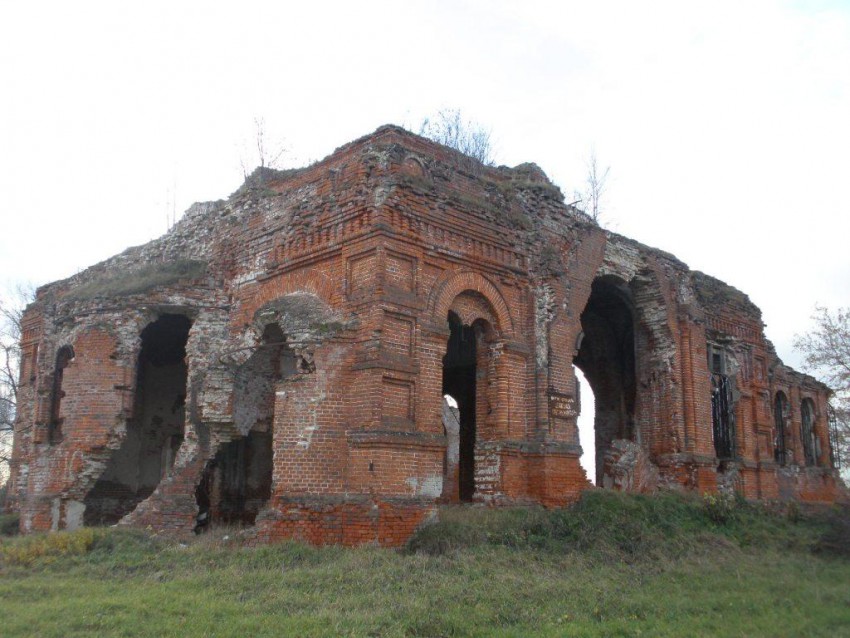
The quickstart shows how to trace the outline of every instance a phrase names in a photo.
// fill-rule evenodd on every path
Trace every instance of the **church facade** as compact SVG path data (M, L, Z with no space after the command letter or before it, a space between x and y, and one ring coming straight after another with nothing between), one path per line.
M316 543L399 545L442 503L566 505L591 485L645 493L670 487L705 492L729 489L752 499L834 502L842 487L832 460L826 386L782 364L764 333L760 312L743 293L682 263L673 256L605 230L572 206L536 165L492 168L397 127L386 126L302 170L257 172L227 200L195 205L167 235L41 289L23 317L22 366L10 489L24 532L107 524L138 525L181 534L219 523L244 524L258 542L294 537ZM595 395L595 478L583 471L576 419L582 404L574 367L582 369Z

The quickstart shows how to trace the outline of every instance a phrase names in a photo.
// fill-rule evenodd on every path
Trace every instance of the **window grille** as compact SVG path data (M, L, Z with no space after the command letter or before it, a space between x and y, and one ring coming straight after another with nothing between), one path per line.
M840 470L842 465L841 462L841 456L839 453L839 444L838 421L833 405L828 405L827 409L830 450L830 462L833 468Z
M728 459L733 457L734 447L734 440L732 424L732 406L730 380L726 375L714 372L711 376L712 382L712 394L711 399L713 435L716 454L719 459Z

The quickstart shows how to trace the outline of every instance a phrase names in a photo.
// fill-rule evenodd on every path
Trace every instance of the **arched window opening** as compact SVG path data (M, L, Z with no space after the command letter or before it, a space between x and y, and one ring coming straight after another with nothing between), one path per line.
M211 523L253 525L258 514L270 498L272 491L274 419L276 391L281 380L296 373L296 357L285 341L285 337L278 324L269 324L264 331L261 344L246 362L238 368L234 382L233 417L238 437L221 445L214 456L207 464L195 494L199 510L197 532Z
M774 450L775 460L780 466L784 466L787 461L787 449L786 420L788 413L788 401L786 396L782 391L776 393L774 404L775 432Z
M187 382L186 349L191 322L186 316L174 314L163 314L141 332L141 347L138 357L133 415L127 424L127 432L119 448L113 452L103 473L85 499L84 523L88 525L114 524L131 511L143 500L150 496L170 470L184 435L186 387Z
M450 311L448 315L450 334L446 353L443 359L443 372L442 393L449 396L456 402L457 417L459 422L457 435L457 459L454 465L451 458L447 458L445 497L451 501L471 501L475 492L475 452L477 417L476 413L477 379L477 327L464 325L457 314ZM451 437L450 427L447 427L447 436ZM450 439L449 448L454 444Z
M708 346L708 362L711 379L711 393L712 429L715 452L718 459L725 461L734 457L734 416L732 392L732 381L727 373L727 359L725 350L715 346Z
M636 383L635 326L631 295L627 286L615 277L604 276L594 280L589 300L581 316L581 324L584 335L573 363L582 371L594 395L595 484L604 485L604 458L616 439L635 440Z
M813 401L807 398L802 401L801 406L801 438L806 465L813 466L817 464L818 450L817 439L815 435L815 414Z
M61 442L63 435L63 429L64 419L61 408L62 400L65 396L65 392L63 386L64 376L64 372L74 358L75 354L72 346L67 345L60 348L57 353L53 377L53 385L52 389L50 418L48 428L48 440L52 445Z

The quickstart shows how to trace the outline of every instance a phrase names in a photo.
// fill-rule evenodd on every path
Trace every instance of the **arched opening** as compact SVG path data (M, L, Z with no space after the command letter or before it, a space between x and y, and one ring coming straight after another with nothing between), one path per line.
M596 449L594 425L595 401L592 388L580 368L574 366L574 373L576 377L576 394L579 399L580 412L577 418L579 440L582 450L582 454L580 458L580 464L584 469L591 483L596 484Z
M584 374L595 398L594 418L595 468L595 483L603 486L604 459L614 440L619 439L635 440L636 373L634 315L632 299L628 286L616 277L604 276L594 280L588 302L581 316L583 334L574 363Z
M269 324L265 329L259 347L236 372L234 383L233 416L238 437L221 445L214 456L207 464L195 495L199 510L198 521L200 529L211 523L252 525L270 497L272 490L274 417L276 392L279 380L296 373L296 357L286 344L284 335L277 324Z
M801 402L801 438L806 465L813 466L817 464L818 450L817 439L815 435L815 417L814 404L811 399L807 398Z
M443 359L443 372L442 393L452 398L446 402L451 406L453 400L457 406L456 416L459 422L457 437L457 465L453 468L450 462L446 469L448 479L446 484L453 493L445 494L447 499L453 501L471 501L475 492L475 450L477 423L477 362L478 356L477 333L481 331L481 326L464 325L458 315L450 310L448 317L450 332L446 353ZM447 428L448 436L453 435ZM448 445L452 449L452 440Z
M168 474L184 435L187 368L185 361L187 343L191 322L186 316L174 314L163 314L140 333L142 343L138 358L133 418L128 421L126 435L120 447L113 452L103 473L85 498L84 522L88 525L113 524L130 512L143 500L152 494L162 478Z
M50 419L48 427L48 440L52 445L61 442L63 435L63 429L64 417L62 413L61 406L62 399L66 396L63 388L64 372L74 358L75 354L72 346L67 345L60 348L57 353L53 377L53 383L51 399L51 406Z
M787 461L787 444L786 421L788 414L788 401L786 396L782 391L778 391L775 397L774 404L775 432L774 451L775 460L780 466L784 466Z

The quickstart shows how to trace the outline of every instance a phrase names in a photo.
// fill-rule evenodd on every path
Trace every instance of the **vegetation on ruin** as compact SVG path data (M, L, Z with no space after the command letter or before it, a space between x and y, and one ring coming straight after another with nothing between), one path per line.
M138 531L103 529L5 539L0 546L0 611L5 635L74 636L94 635L505 636L679 636L683 635L840 636L850 623L850 512L837 508L814 513L803 508L771 509L726 498L722 505L690 496L640 497L600 491L589 493L571 510L450 508L441 511L440 522L420 531L405 550L316 548L294 542L255 548L240 547L238 530L218 529L184 544Z
M834 393L830 398L831 441L834 466L841 468L845 477L850 479L850 308L838 308L833 310L817 305L812 319L814 326L807 334L795 336L794 346L804 357L804 369L818 377L832 389Z
M148 264L129 271L117 271L98 276L87 282L75 287L68 295L68 299L85 300L100 297L116 297L144 293L159 288L165 287L181 281L198 279L205 274L207 265L204 261L181 259L165 262Z
M420 123L419 134L436 142L454 149L486 165L491 166L495 165L495 157L493 145L491 138L491 131L473 120L466 118L459 109L442 109L432 116L427 117Z

